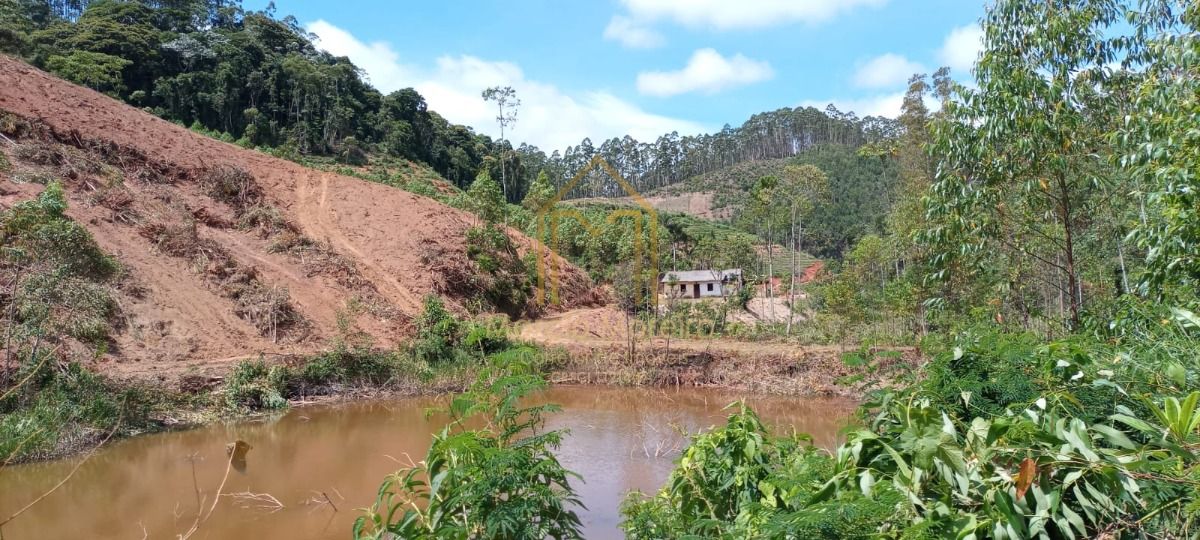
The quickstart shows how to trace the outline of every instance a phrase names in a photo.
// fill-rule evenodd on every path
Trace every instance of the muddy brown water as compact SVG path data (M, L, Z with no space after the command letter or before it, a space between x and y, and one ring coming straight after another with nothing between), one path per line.
M362 403L301 407L272 419L213 425L194 430L150 435L121 441L97 452L65 486L0 530L5 540L56 538L176 538L194 523L199 500L206 511L226 469L226 443L239 439L252 445L243 471L231 470L219 504L192 539L349 539L352 521L371 503L383 478L410 459L421 460L440 421L426 418L425 409L440 404L439 398L415 398ZM703 389L677 390L560 386L545 391L545 400L562 405L563 411L549 417L548 427L571 429L558 455L565 466L583 475L576 487L588 509L580 511L587 538L620 538L618 506L628 490L654 491L664 482L685 441L678 431L694 432L724 422L724 405L744 397L772 429L808 432L819 446L833 448L855 404L844 400L750 396ZM78 459L0 468L0 518L8 516L65 478ZM268 494L283 505L279 509L263 497L253 501L246 494ZM326 494L338 511L325 502Z

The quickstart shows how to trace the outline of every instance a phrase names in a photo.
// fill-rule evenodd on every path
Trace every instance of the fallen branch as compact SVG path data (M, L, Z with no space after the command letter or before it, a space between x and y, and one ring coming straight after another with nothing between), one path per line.
M268 513L274 513L284 508L283 503L269 493L254 493L247 491L246 492L232 493L227 495L240 503L242 508L255 508L268 510Z
M202 516L202 512L198 509L196 519L189 530L185 533L178 536L179 540L186 540L198 531L201 525L207 521L214 511L220 499L224 487L226 483L231 469L235 454L231 452L227 461L227 466L222 480L213 499L213 502L207 513Z

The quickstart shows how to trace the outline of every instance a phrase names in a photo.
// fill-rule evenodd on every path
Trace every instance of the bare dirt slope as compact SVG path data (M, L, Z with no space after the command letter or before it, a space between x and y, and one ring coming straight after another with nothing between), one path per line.
M264 354L296 354L319 350L345 331L346 313L352 314L353 328L383 347L395 344L405 336L425 294L436 293L458 306L476 270L465 254L465 231L476 223L474 216L420 196L386 186L308 168L208 138L100 94L57 78L0 54L0 110L40 128L37 132L0 140L0 148L18 165L8 173L0 172L0 204L7 206L36 195L43 187L20 179L22 145L54 144L82 149L85 160L100 155L108 164L65 173L71 215L89 228L102 248L118 258L126 272L118 298L122 322L101 364L117 372L144 375L223 367L231 359ZM248 171L261 191L261 206L278 212L288 234L302 239L302 250L282 251L272 246L282 237L234 225L243 213L201 188L199 180L208 171L228 169ZM227 287L233 283L250 284L258 291L284 291L300 320L285 333L252 324ZM567 306L592 303L598 298L586 276L565 262L563 301ZM201 245L177 247L178 252L200 253L200 258L171 256L162 240L180 227L193 227L189 241ZM40 163L58 166L51 176L62 176L65 166L50 158ZM523 250L533 241L512 231Z

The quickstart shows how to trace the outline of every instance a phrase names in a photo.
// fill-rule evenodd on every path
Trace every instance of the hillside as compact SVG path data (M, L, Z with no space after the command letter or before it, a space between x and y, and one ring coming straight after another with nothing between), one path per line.
M220 368L231 359L264 354L301 354L319 350L349 333L369 339L378 346L392 346L405 337L425 295L438 294L460 311L487 282L466 254L465 233L479 221L473 215L405 191L303 166L205 137L96 92L58 79L0 54L0 130L5 136L0 143L8 167L0 167L0 203L6 208L37 195L48 180L62 179L71 218L85 225L102 249L117 259L123 272L115 296L121 321L111 342L100 347L99 363L115 372L135 375L178 374L192 369ZM562 301L566 307L591 303L596 296L586 275L567 265ZM533 242L516 231L509 233L524 252ZM76 356L87 357L95 347L77 344Z
M720 220L699 216L694 212L679 211L670 199L648 199L644 199L657 210L661 237L658 244L659 266L662 270L721 267L740 267L755 275L766 275L768 268L767 251L762 239L758 236ZM564 204L580 209L584 212L603 215L617 208L635 206L634 200L627 198L600 198L568 199ZM776 243L771 250L771 263L777 276L787 274L792 264L792 250ZM803 272L819 260L808 253L800 252L796 258L797 268ZM559 252L570 256L580 251L568 243ZM590 269L596 265L584 260L575 260L577 264ZM612 261L601 261L609 265L616 264ZM595 217L595 221L602 221L604 217Z
M784 168L790 165L814 165L828 176L830 199L816 207L805 223L804 248L821 257L836 257L862 235L882 232L884 217L890 208L898 180L897 164L892 159L858 155L854 147L843 145L825 145L808 149L791 158L748 161L696 176L649 192L645 197L651 201L690 201L678 210L701 217L725 219L746 230L756 232L759 225L743 216L748 194L759 179L765 176L782 177Z

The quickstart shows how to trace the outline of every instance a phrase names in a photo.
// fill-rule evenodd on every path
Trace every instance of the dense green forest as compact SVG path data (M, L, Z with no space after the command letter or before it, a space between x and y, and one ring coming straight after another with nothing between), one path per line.
M293 17L276 18L272 9L261 13L243 10L237 0L194 0L129 2L114 0L85 1L7 0L0 4L0 52L13 54L66 79L109 94L175 122L209 131L249 147L278 148L297 155L333 155L350 164L364 164L368 151L427 163L443 176L465 189L481 167L497 165L502 145L461 125L452 124L426 106L424 98L410 88L383 95L365 82L361 71L346 58L334 57L313 47L313 39Z

